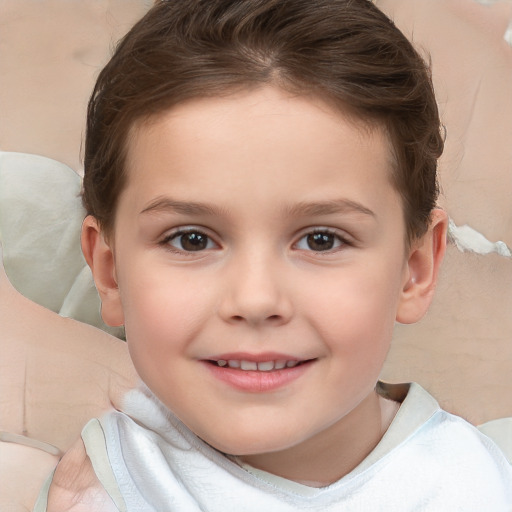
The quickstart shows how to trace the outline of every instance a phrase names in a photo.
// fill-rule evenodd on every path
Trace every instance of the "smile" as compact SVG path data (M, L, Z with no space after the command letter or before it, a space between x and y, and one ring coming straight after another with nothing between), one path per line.
M301 361L295 360L273 360L258 362L246 360L228 359L230 360L219 359L211 362L220 367L228 367L233 369L237 369L245 371L256 371L267 372L275 370L281 370L285 368L292 368L302 363Z
M304 360L280 357L272 358L269 353L266 357L262 355L249 359L245 357L236 357L234 353L231 357L221 357L217 359L210 359L202 361L215 379L230 387L239 391L253 393L263 393L276 391L289 385L296 380L301 378L313 366L317 359L304 359Z

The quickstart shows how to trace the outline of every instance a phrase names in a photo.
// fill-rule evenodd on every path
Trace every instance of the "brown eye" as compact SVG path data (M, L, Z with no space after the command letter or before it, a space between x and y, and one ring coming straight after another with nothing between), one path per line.
M205 249L207 247L208 239L207 237L199 233L186 233L188 234L181 235L180 239L183 249L189 251L196 251Z
M302 250L319 252L328 251L339 247L345 244L345 241L339 236L329 231L314 231L303 236L296 245L297 248Z
M168 241L169 245L182 251L189 252L195 252L213 248L214 244L208 236L198 231L191 231L187 232L179 232L173 235Z
M316 251L323 251L332 249L334 246L335 238L333 234L327 233L314 233L307 236L307 244L310 249Z

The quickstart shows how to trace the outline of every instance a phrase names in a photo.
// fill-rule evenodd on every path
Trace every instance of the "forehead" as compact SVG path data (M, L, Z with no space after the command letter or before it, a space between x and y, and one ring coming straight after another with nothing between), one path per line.
M354 201L362 200L365 192L378 202L379 189L390 188L393 163L391 146L384 130L377 125L371 125L339 110L318 98L292 94L273 87L251 90L219 98L203 98L190 100L134 126L130 135L127 150L127 188L141 207L167 190L188 199L200 194L213 200L219 195L219 201L244 202L249 190L253 198L285 202L328 200L347 195Z

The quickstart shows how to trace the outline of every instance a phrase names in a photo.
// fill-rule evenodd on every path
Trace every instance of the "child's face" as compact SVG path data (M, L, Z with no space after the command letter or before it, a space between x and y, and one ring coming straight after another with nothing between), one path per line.
M228 97L190 101L133 131L128 150L128 183L120 197L115 223L114 244L115 277L119 288L103 306L110 323L124 323L130 352L140 376L160 399L195 433L221 451L240 455L272 452L297 447L311 440L333 439L347 416L375 399L374 388L389 347L393 328L411 277L401 201L390 183L391 159L389 143L380 129L364 130L318 100L292 95L271 87Z

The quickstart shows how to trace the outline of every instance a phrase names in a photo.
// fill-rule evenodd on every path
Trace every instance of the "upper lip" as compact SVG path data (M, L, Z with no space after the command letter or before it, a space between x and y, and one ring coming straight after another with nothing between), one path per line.
M311 358L303 358L286 354L274 352L265 352L256 354L237 352L225 353L206 358L205 360L215 361L224 360L232 360L256 362L281 361L304 361Z

